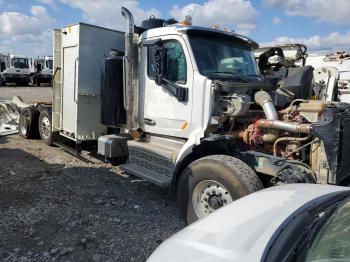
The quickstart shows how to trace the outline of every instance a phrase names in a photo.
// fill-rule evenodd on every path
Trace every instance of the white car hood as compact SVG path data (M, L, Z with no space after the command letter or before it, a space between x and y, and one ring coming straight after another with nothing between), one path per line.
M152 255L149 259L148 262L161 261L223 261L260 261L266 246L274 233L281 224L295 211L308 202L323 195L334 192L348 190L348 188L325 185L299 184L289 185L278 186L263 190L247 196L236 201L224 208L218 210L209 216L187 227L163 243Z

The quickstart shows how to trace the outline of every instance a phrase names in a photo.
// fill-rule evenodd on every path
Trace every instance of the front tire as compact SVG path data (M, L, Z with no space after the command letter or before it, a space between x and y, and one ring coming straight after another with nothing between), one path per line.
M48 108L44 108L46 109L42 109L40 113L38 124L39 133L41 138L47 145L51 145L53 144L52 133L52 120L51 113L52 115L52 110Z
M183 172L180 178L177 190L177 198L181 214L186 223L190 224L199 219L208 215L217 209L222 207L240 198L263 188L262 182L256 174L247 164L236 158L225 155L212 155L197 160L190 164Z
M38 137L38 127L39 111L32 107L26 107L21 110L19 121L19 132L21 136L28 139L30 138L34 138Z
M30 85L33 86L35 85L35 81L34 76L31 76L30 79Z

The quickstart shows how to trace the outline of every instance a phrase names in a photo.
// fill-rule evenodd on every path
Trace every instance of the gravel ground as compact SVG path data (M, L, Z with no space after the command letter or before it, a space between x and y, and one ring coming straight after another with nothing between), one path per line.
M17 135L0 138L0 261L145 261L159 244L185 226L181 219L175 203L169 196L168 192L137 178L121 173L117 168L104 163L88 164L72 156L56 147L48 147L38 140L26 140ZM45 88L34 89L23 88L26 92L21 94L27 101L31 97L38 97L36 89L43 95ZM0 96L4 96L3 91L17 94L21 89L7 91L7 88L0 88Z

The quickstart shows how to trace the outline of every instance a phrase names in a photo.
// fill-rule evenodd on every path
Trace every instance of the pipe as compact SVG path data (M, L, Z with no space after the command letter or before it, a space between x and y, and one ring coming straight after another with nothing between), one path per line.
M273 129L282 130L290 132L297 133L310 134L312 128L311 124L303 124L286 122L278 120L267 120L261 119L256 122L256 126L259 128L266 129Z
M263 129L269 129L269 132L263 136L264 142L275 142L278 137L278 130L282 130L295 133L300 133L309 134L311 131L311 124L303 124L286 122L278 120L278 115L276 110L272 102L272 98L266 91L260 91L256 93L254 98L256 103L262 107L267 119L261 119L256 122L256 127Z
M255 93L254 99L256 103L262 107L267 119L270 120L275 121L273 120L278 120L278 114L272 102L272 98L271 97L267 92L263 91L257 91L259 92ZM263 135L263 141L272 143L273 142L277 139L279 134L278 130L269 130L269 132Z
M278 114L272 102L272 98L271 97L267 92L263 91L259 91L255 94L254 98L256 103L262 107L267 119L270 120L277 120L278 118Z
M126 33L130 34L134 34L134 19L132 14L127 8L123 7L121 7L121 12L123 16L126 20L127 24L127 28Z
M298 137L282 137L276 140L273 146L273 147L274 156L277 156L277 145L282 142L286 141L293 142L301 142L309 140L309 139L313 136L309 135L308 136L300 138Z
M127 23L127 26L125 36L125 46L124 67L125 75L124 84L125 95L124 103L124 107L126 111L127 121L126 128L130 130L137 129L138 127L138 87L136 75L137 69L137 58L138 60L137 51L137 47L134 41L134 19L132 13L126 8L122 6L121 12Z

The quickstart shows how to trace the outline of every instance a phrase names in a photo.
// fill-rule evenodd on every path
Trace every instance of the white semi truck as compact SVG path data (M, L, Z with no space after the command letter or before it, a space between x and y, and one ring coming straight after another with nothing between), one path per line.
M25 137L35 136L37 132L47 144L56 144L80 156L86 149L93 155L120 166L122 170L165 188L176 194L182 214L186 222L190 223L239 198L265 187L288 183L312 183L348 185L350 177L350 106L342 103L312 100L312 70L306 66L279 77L261 76L254 59L253 50L257 45L253 40L235 33L217 29L192 26L189 17L180 23L153 18L145 21L141 27L136 27L130 11L122 7L122 13L127 23L127 29L125 33L82 23L55 30L54 45L53 107L47 106L28 107L22 110L20 120L20 132Z
M29 83L30 76L29 61L28 57L16 55L4 54L0 54L0 85L4 85L7 83L13 83L17 85L22 85L27 86Z
M33 60L32 63L33 64L30 77L30 80L33 85L39 86L43 83L44 84L51 84L53 73L53 57L51 56L44 56Z

